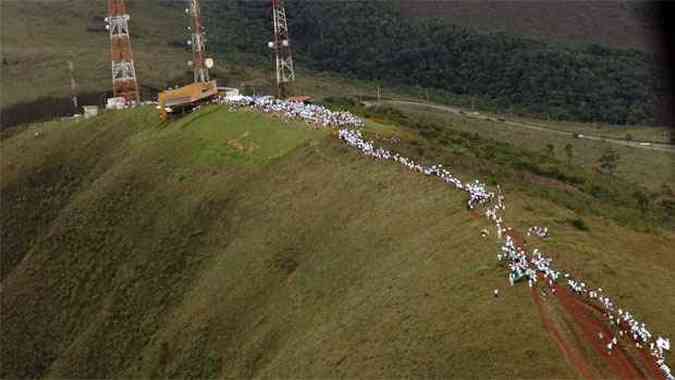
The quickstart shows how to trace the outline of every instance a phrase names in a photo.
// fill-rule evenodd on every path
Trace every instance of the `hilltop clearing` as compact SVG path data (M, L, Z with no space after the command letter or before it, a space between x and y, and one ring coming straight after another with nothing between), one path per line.
M434 179L409 172L392 162L371 161L340 143L332 133L249 111L230 112L226 107L208 107L181 120L160 125L152 108L113 112L79 123L56 122L32 126L2 141L3 252L2 295L2 377L355 377L437 377L570 378L577 376L548 335L526 286L509 287L503 269L495 263L496 242L479 236L487 221L467 211L465 193L450 190ZM546 222L555 232L555 239L538 243L566 269L602 286L661 333L672 335L674 301L667 286L674 263L668 249L675 243L673 231L639 232L594 215L585 216L586 231L567 222L578 215L552 202L504 183L509 200L509 218L518 230ZM398 150L425 145L413 132L388 123L370 121L364 133L399 139ZM445 163L467 181L480 173L480 160L467 155ZM591 357L590 364L601 377L610 374L600 359ZM491 294L494 288L503 289L498 299Z

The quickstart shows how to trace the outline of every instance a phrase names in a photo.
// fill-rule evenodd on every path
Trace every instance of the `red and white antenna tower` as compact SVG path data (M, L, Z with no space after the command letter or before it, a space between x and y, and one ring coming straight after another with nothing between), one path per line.
M290 44L289 31L285 8L283 0L272 0L273 11L274 35L274 40L267 45L275 51L276 67L277 94L279 98L285 98L290 95L289 83L295 80L294 68Z
M199 0L190 0L190 7L185 12L192 15L192 24L188 29L192 31L192 38L189 42L192 47L193 53L193 60L191 64L193 68L194 76L194 82L207 82L210 80L209 75L209 68L213 66L213 60L205 57L206 45L206 40L204 34L205 29L203 25Z
M111 46L113 93L114 97L124 97L127 101L134 102L139 102L140 98L131 46L128 22L130 18L127 11L125 0L108 0L108 17L104 20L108 23L107 28L110 32Z

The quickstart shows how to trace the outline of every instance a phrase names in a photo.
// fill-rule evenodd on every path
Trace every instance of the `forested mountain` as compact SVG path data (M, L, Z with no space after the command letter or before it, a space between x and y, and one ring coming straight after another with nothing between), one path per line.
M479 32L433 18L420 19L403 17L397 2L313 2L290 0L287 5L298 63L311 69L335 71L359 79L383 81L388 84L418 85L442 90L449 96L474 96L479 98L484 107L502 112L530 113L556 119L608 122L618 124L656 124L656 111L660 94L667 93L654 57L644 52L632 49L613 49L597 44L577 45L540 41L502 32L494 33ZM271 38L269 11L261 2L207 2L212 48L229 54L252 53L260 57L270 56L265 43Z
M634 48L648 52L654 52L660 49L659 33L658 2L652 1L618 0L608 1L586 0L545 1L521 0L482 0L479 7L476 0L400 0L401 10L406 17L441 17L448 22L483 31L502 31L520 34L524 36L542 40L571 41L584 43L593 42L616 48Z

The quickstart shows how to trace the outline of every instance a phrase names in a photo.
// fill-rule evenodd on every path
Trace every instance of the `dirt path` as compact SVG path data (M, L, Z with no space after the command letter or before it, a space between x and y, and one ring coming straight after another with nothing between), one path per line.
M551 318L544 305L536 289L532 288L530 292L533 300L537 307L539 314L542 319L545 328L567 361L578 373L583 378L589 380L595 378L592 374L590 366L583 356L583 354L568 341L564 337L559 330L555 323Z
M531 295L541 317L545 327L565 358L584 379L613 377L626 380L631 379L664 379L654 361L644 349L635 349L626 337L619 340L619 344L609 353L607 347L616 333L610 329L609 325L601 309L597 306L573 294L567 287L554 283L552 287L545 286L549 291L546 299L542 299L539 294L540 290L538 286L531 288ZM584 355L584 348L580 342L594 351L610 371L597 365L593 365ZM525 249L525 241L521 233L511 229L508 233L516 245ZM557 317L561 317L573 323L573 328L565 328ZM555 316L556 308L547 303L555 303L560 306L558 310L565 315Z
M645 142L637 141L627 141L623 140L597 136L587 135L578 135L580 139L609 143L626 146L639 149L668 152L675 153L675 146L669 144L655 143L649 143L649 145L643 145ZM484 120L491 120L491 117L484 115L471 116L465 112L463 113L460 108L440 105L423 103L409 100L382 100L379 103L387 103L409 105L434 109L444 111L465 117ZM524 128L547 133L562 135L570 137L574 137L575 133L536 125L528 123L507 120L503 120L502 124L513 127ZM378 102L363 102L367 105L377 104Z

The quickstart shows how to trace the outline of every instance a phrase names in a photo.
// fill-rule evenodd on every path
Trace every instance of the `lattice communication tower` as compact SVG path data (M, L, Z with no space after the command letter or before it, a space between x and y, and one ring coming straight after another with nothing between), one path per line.
M267 45L275 51L277 92L277 97L282 98L290 97L290 83L295 80L295 75L291 48L290 43L288 23L284 4L284 0L272 0L272 9L274 33L274 40Z
M106 17L107 27L110 33L111 47L113 94L114 97L122 97L131 102L139 102L140 98L129 32L129 17L125 0L108 0L108 17Z
M194 82L207 82L210 80L209 73L209 66L213 66L213 61L205 57L206 48L205 29L203 24L199 0L190 0L190 7L185 11L192 16L191 26L189 28L192 32L192 38L190 42L193 52L193 60L191 64L193 68L194 78Z

